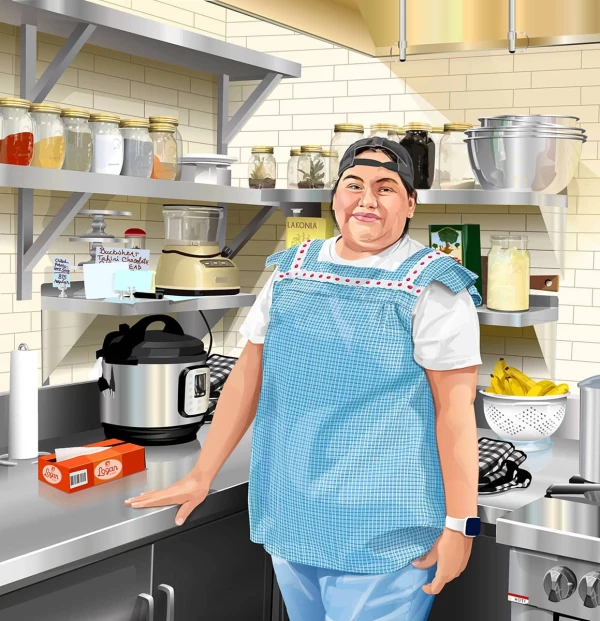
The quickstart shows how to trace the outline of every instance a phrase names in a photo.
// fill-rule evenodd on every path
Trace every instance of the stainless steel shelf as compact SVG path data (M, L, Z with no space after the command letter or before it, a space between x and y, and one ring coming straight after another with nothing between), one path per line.
M68 39L77 23L94 25L95 29L88 42L98 46L216 75L228 75L231 80L253 80L262 79L272 72L287 77L300 77L302 67L297 63L226 42L169 24L84 0L3 0L0 4L0 22L21 26L26 12L35 16L39 31Z
M58 298L59 291L50 284L43 284L41 290L41 310L46 311L68 312L99 315L124 316L135 316L151 314L192 312L200 310L207 311L230 309L251 306L257 297L252 294L223 295L200 297L189 300L174 301L166 299L160 300L153 300L139 299L134 304L96 300L88 300L83 297L73 297L77 295L83 296L83 283L77 282L67 290L68 298Z
M513 312L493 311L484 306L477 307L479 321L481 325L503 326L510 327L523 327L556 321L558 320L558 297L547 295L530 295L530 310L522 312Z
M567 207L568 197L562 194L556 195L533 192L509 191L492 191L476 189L478 190L418 190L418 202L422 204L477 205L515 205L549 207ZM327 203L331 201L331 190L303 189L274 189L270 190L262 190L262 200L266 202L287 203L312 202Z

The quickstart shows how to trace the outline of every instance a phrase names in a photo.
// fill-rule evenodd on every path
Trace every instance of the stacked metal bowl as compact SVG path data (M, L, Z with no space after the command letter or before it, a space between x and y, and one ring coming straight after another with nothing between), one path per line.
M577 127L578 117L549 115L505 115L479 118L481 126L465 131L471 165L481 187L488 190L537 191L556 195L566 188L577 170L583 144L587 139L584 129Z

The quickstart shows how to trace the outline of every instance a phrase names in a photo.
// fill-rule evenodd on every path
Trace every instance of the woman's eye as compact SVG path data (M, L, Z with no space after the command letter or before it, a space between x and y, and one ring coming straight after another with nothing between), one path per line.
M360 190L361 188L359 185L355 184L350 184L346 187L349 189L354 190Z
M379 190L380 192L385 193L392 193L394 192L393 188L389 187L381 187Z

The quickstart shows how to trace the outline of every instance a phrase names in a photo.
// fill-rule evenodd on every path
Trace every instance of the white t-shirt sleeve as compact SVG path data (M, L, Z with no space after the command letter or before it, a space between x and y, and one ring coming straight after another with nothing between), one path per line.
M433 370L450 370L482 364L480 353L480 339L479 322L475 305L467 289L463 289L456 294L443 284L433 280L420 295L413 312L413 326L414 358L417 363L426 369Z
M239 330L242 335L254 344L263 344L270 319L270 310L272 298L273 284L278 270L274 271L258 295L247 316Z

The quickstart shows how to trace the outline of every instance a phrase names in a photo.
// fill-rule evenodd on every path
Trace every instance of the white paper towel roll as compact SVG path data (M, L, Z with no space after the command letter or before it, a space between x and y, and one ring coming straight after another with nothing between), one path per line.
M18 350L11 352L10 367L9 422L9 459L29 459L38 457L38 351L29 351L26 345L20 345Z

